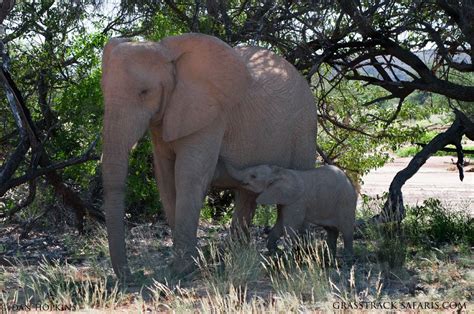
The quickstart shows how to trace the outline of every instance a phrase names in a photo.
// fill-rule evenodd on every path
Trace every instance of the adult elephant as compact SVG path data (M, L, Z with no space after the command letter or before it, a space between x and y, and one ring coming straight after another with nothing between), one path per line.
M292 65L271 52L257 47L242 47L232 48L217 38L200 34L185 34L166 38L159 42L131 42L125 39L111 39L104 49L102 86L105 103L102 164L103 170L104 200L110 254L115 273L121 277L129 274L124 237L124 199L129 151L148 129L151 134L154 150L154 168L166 217L172 229L175 257L172 266L178 271L191 262L190 256L196 253L198 219L204 196L211 182L218 186L237 189L233 226L244 226L250 222L256 207L255 195L240 189L220 171L215 174L218 157L241 168L264 163L299 169L313 168L315 163L316 110L312 94L307 83Z

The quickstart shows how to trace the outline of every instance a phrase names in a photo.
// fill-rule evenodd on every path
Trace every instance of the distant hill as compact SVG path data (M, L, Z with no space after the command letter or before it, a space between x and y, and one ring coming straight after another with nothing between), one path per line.
M415 53L424 63L429 65L433 62L435 54L435 50L431 49L432 50L426 50L420 51ZM373 77L381 78L376 69L372 66L368 65L361 68L365 71L366 75ZM396 76L401 80L409 81L413 79L406 73L400 69L394 68L393 71ZM460 62L471 63L471 57L467 54L463 53L455 56L454 59L456 62ZM416 75L416 72L412 70L412 68L406 65L406 64L395 58L393 58L394 64L407 70ZM379 57L376 59L385 63L383 57ZM387 71L393 80L394 76L391 71Z

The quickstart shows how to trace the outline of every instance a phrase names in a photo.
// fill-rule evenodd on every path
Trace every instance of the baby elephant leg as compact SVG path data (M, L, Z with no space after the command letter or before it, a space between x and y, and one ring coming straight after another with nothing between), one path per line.
M267 249L268 249L270 253L274 253L276 251L277 247L277 243L278 239L282 236L284 230L283 226L282 205L277 205L277 219L275 224L268 236L267 245Z
M344 248L344 252L345 258L352 258L353 254L353 234L354 232L353 227L349 227L351 228L347 228L342 232L343 234Z
M277 247L277 242L283 233L283 229L282 225L275 224L275 225L269 234L267 244L267 249L268 249L270 253L274 253L276 251Z
M334 227L324 227L327 232L327 243L331 256L331 258L335 258L337 249L337 240L339 233L338 229Z
M295 205L293 206L288 205L283 207L282 212L283 227L285 232L290 238L292 241L296 240L304 224L304 220L305 216L303 207Z
M277 221L275 225L269 235L268 240L267 247L270 252L274 252L277 247L276 243L285 231L293 240L297 236L297 232L301 229L304 221L304 215L301 208L289 206L277 205L278 210L278 214Z

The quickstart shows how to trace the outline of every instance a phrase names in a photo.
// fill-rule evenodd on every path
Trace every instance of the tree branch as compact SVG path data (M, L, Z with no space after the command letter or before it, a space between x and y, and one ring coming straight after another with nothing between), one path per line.
M75 157L68 160L49 165L43 168L37 169L33 169L29 171L24 175L16 178L11 179L5 184L0 187L0 197L4 195L10 189L34 179L41 176L46 175L73 165L81 164L88 161L95 160L99 160L100 156L92 155L92 153L98 141L98 137L81 156Z
M16 122L20 131L27 134L28 144L31 144L33 156L32 159L37 161L40 167L45 168L51 167L51 162L41 143L29 110L19 90L10 75L9 70L9 57L4 48L4 44L0 40L0 49L2 61L0 75L0 79L7 95L7 98ZM54 170L44 172L47 182L54 187L56 195L62 199L65 206L71 208L76 215L77 227L81 233L83 228L84 217L88 211L87 207L77 194L64 183L60 175ZM14 186L15 181L10 179L13 173L4 173L5 167L3 167L1 180L4 181L8 177L7 181L0 185L0 195L3 196L10 188ZM7 162L7 166L12 165L17 168L21 161L16 160ZM36 176L30 176L26 175L26 181L32 180ZM24 148L15 151L22 153ZM22 155L23 160L25 154Z
M405 211L401 189L406 182L408 180L421 168L428 158L438 151L444 148L447 144L452 144L456 145L458 154L458 159L457 163L458 169L463 165L463 159L461 143L461 139L467 129L463 123L463 119L467 118L462 112L455 110L454 112L456 117L451 126L444 132L439 134L435 137L419 152L414 156L407 166L396 174L389 188L389 196L381 214L375 217L375 220L384 222L391 221L395 221L399 222L405 217ZM460 179L463 179L462 167L460 170Z

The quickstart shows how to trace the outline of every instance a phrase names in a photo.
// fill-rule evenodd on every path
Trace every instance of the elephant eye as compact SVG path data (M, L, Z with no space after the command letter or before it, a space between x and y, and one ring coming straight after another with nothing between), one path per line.
M256 177L257 176L253 174L249 177L251 177L251 179L255 179Z

